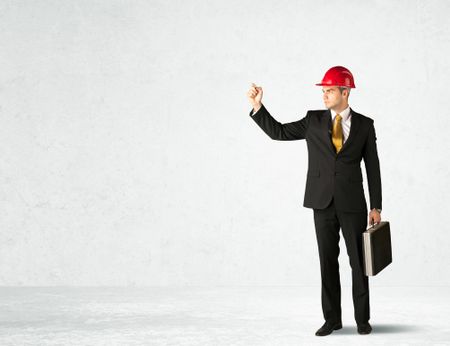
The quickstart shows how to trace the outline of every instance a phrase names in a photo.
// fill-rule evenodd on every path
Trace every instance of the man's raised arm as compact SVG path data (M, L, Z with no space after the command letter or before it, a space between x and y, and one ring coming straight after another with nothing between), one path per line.
M250 112L250 116L267 135L274 140L286 141L289 140L298 140L305 139L308 127L309 121L309 113L301 119L296 121L282 124L274 118L272 117L262 103L261 106L256 113L253 108Z
M263 91L261 87L257 87L253 82L251 87L247 94L249 100L253 107L249 114L262 130L271 138L275 140L296 140L305 139L309 123L309 112L302 119L292 122L283 124L273 118L263 104L261 103Z

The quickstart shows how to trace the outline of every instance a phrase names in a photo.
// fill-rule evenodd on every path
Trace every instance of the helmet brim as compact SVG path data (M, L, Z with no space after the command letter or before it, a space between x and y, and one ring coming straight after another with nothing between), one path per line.
M314 85L319 86L333 86L342 87L353 88L357 88L354 86L343 85L333 84L317 83Z

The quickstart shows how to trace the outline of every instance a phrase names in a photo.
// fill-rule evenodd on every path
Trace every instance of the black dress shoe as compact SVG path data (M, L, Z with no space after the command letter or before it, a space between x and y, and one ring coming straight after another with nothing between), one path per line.
M370 334L372 330L372 328L369 322L361 324L359 324L357 325L357 329L359 334Z
M332 330L337 330L342 328L342 324L341 322L333 323L329 322L325 322L321 328L316 331L315 335L318 336L323 336L331 334L334 331Z

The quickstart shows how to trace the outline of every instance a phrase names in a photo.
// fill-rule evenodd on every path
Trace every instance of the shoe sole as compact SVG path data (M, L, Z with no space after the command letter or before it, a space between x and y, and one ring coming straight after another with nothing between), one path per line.
M370 329L366 331L362 331L358 330L358 333L362 335L366 335L371 333L372 332L372 328L370 328Z
M371 331L366 332L362 332L358 331L359 334L362 335L366 335L371 333Z
M342 324L338 324L340 325L336 325L334 328L333 326L333 330L337 330L342 329ZM323 334L317 334L317 333L314 335L319 336L325 336L329 335L334 331L329 332L331 333Z

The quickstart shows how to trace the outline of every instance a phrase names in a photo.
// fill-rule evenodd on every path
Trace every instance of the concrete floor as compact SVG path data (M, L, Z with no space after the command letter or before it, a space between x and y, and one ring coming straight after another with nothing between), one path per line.
M313 334L323 323L320 301L320 289L312 287L247 287L109 288L18 288L6 287L0 288L0 345L194 345L232 346L237 345L363 345L450 345L450 291L448 287L371 287L371 322L373 330L371 335L358 335L354 321L350 287L342 286L343 329L324 337L318 337Z

